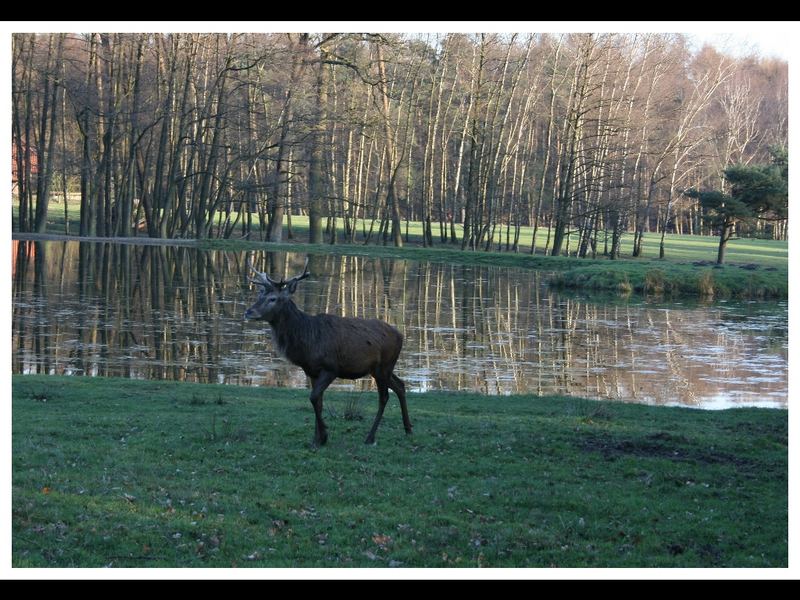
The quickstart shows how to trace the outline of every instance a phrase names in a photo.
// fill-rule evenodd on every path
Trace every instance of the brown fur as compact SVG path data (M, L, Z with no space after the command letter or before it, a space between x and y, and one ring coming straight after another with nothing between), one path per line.
M372 444L388 398L388 389L393 389L400 402L404 426L407 433L413 432L406 405L404 382L392 373L402 348L403 336L397 329L380 320L342 317L326 314L311 316L300 310L291 298L300 279L307 276L307 272L287 282L276 282L263 275L253 282L263 287L255 304L246 311L244 318L269 321L272 329L274 342L279 353L303 370L312 382L311 400L316 416L314 445L324 445L327 440L327 429L322 418L322 400L325 389L337 378L355 379L368 375L375 379L379 395L379 409L372 427L365 441Z

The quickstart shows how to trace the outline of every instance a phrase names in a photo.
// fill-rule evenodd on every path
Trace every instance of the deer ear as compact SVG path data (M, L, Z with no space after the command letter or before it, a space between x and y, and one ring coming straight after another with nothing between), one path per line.
M286 288L288 290L288 294L290 295L294 294L297 288L297 286L299 282L298 280L290 280L287 285Z

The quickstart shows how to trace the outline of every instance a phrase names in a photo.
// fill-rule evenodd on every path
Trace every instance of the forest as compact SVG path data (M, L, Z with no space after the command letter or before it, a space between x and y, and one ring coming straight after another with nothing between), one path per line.
M12 35L12 160L16 231L44 232L55 213L63 213L64 233L88 236L219 237L274 241L300 235L292 221L307 223L307 241L404 245L410 221L420 225L422 245L453 244L462 248L619 257L623 235L632 236L632 256L640 255L643 234L653 232L663 236L668 233L719 235L694 189L726 190L726 168L767 163L788 141L788 66L785 61L758 57L734 58L707 46L694 51L683 34L393 33L53 33ZM736 235L785 240L787 215L779 211L737 224ZM520 230L533 228L533 243L522 248Z

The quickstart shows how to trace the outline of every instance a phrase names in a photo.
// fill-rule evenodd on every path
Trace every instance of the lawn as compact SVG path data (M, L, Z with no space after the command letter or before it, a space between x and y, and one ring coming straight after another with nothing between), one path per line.
M788 242L762 239L742 238L729 241L727 257L728 262L735 264L757 264L764 267L785 267L788 257ZM671 262L716 261L719 238L715 236L698 236L667 234L665 238L665 258ZM50 206L47 233L60 234L65 233L63 201L53 201ZM661 233L645 233L643 240L643 259L658 258ZM422 246L422 222L403 222L404 239L412 246ZM291 219L296 242L305 242L308 238L308 216L294 215ZM73 198L68 205L69 231L70 235L78 235L80 216L78 200ZM519 249L523 255L529 252L533 235L533 227L523 226L520 231ZM631 256L634 234L624 234L622 238L621 255ZM371 221L359 219L356 224L357 233L356 244L363 244L362 231L370 229ZM537 251L542 253L548 236L548 229L543 227L537 231ZM434 224L434 248L460 248L460 244L442 244L439 240L438 225ZM498 232L493 250L498 250L498 242L505 249L506 234L504 228L501 236ZM12 207L13 219L16 223L18 207L15 201ZM574 252L578 234L572 234L573 240L570 248ZM459 236L463 233L463 226L457 223L456 231ZM283 239L287 239L288 228L285 224ZM603 251L602 234L598 253ZM373 244L379 239L373 235ZM234 235L241 233L237 228ZM339 224L341 240L341 220ZM375 223L376 231L380 223Z
M533 230L529 227L521 228L520 251L516 253L499 250L495 244L492 251L461 251L459 245L437 243L429 248L422 247L422 225L418 222L404 223L404 232L408 230L408 244L403 248L379 244L363 245L360 233L369 223L358 222L356 226L359 233L356 244L305 244L308 237L308 217L292 216L295 238L280 244L268 244L232 239L210 239L197 241L203 247L237 250L250 249L267 249L365 255L404 259L467 264L478 264L537 269L558 272L552 279L555 286L580 290L677 296L697 296L705 298L784 299L788 297L788 242L754 239L740 239L729 242L726 266L715 266L718 237L667 234L665 241L665 260L657 259L661 235L656 233L644 234L643 257L631 259L633 235L623 235L621 260L612 261L599 255L596 259L558 256L554 257L541 255L547 236L547 229L541 228L537 233L537 255L529 254ZM63 205L53 204L50 214L52 220L48 233L64 233ZM70 231L74 234L78 231L77 211L69 205Z
M461 251L448 246L428 248L413 246L398 248L391 246L338 245L283 243L278 244L237 240L202 240L197 243L202 247L212 249L271 251L277 250L314 253L357 255L397 259L543 270L553 272L549 282L556 287L593 292L599 291L625 294L636 293L671 297L688 296L716 299L725 298L756 299L784 299L788 297L788 259L785 255L781 264L766 251L760 263L729 264L718 266L704 261L684 262L673 260L643 259L624 259L612 261L604 258L582 259L576 257L533 255L526 253ZM755 259L756 252L748 256Z
M393 395L373 447L362 444L377 405L374 393L327 393L325 411L331 439L324 448L312 449L313 415L306 391L114 379L19 375L13 377L12 565L18 567L786 567L788 562L787 410L739 409L718 412L534 396L491 398L461 393L425 393L408 397L414 434L406 437Z

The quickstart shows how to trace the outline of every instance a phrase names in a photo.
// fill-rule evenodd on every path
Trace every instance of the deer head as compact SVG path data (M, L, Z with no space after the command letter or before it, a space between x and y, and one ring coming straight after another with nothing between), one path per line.
M290 297L294 294L300 281L310 276L308 269L308 257L306 260L303 273L288 280L275 281L266 274L255 269L252 264L249 256L247 262L248 268L256 276L248 279L261 288L255 303L245 311L244 318L254 320L265 320L272 323L281 313L291 301Z

